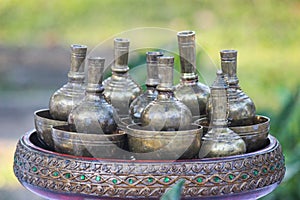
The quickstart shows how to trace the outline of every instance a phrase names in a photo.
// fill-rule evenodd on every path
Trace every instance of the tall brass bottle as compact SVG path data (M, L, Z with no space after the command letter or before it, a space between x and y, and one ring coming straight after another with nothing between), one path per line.
M117 128L116 120L117 116L116 112L112 105L108 104L104 97L103 93L104 89L102 85L102 74L103 72L105 59L98 57L88 58L88 84L86 88L86 93L84 98L82 102L74 109L71 112L68 119L68 122L71 127L73 131L90 134L111 134L115 132Z
M231 127L232 126L247 125L252 124L256 114L256 110L255 106L253 102L241 89L239 85L239 80L237 76L237 50L223 50L220 52L221 58L221 63L223 74L224 72L225 80L228 85L228 94L229 112L228 119Z
M142 90L138 85L131 77L128 72L129 70L128 63L129 43L129 39L119 38L114 39L114 63L111 68L112 72L112 76L105 80L103 83L105 89L104 94L109 103L110 103L115 107L117 112L120 117L125 117L129 115L129 107L131 103L135 98L141 94Z
M174 93L176 98L183 102L191 111L194 118L199 118L200 115L206 115L206 106L208 98L210 92L209 87L203 84L198 81L198 77L196 69L196 58L195 31L183 31L177 33L180 58L181 68L181 82L176 87Z
M192 120L192 116L191 112L188 107L174 97L173 77L174 57L163 57L158 57L158 70L160 81L160 83L157 87L158 94L157 99L153 101L146 107L142 113L142 126L146 127L151 130L160 131L173 131L185 129L190 126Z
M218 70L216 80L210 88L211 92L209 101L210 101L212 106L211 109L210 130L206 133L202 139L202 146L200 150L199 157L221 157L233 155L242 154L246 152L246 147L245 143L241 137L235 132L228 128L227 123L228 110L227 85L224 80L222 72Z
M63 87L58 90L51 96L49 104L49 108L51 116L56 120L60 120L67 121L69 114L73 108L77 106L84 97L85 90L84 83L85 76L84 71L84 62L86 55L87 50L87 46L83 45L78 45L74 44L76 45L71 45L71 63L70 70L68 74L68 81Z
M146 54L147 70L146 90L143 94L139 96L131 103L130 108L130 113L132 120L136 123L141 123L141 116L143 111L148 104L157 98L158 93L156 89L157 85L159 84L158 69L158 57L163 56L163 53L159 52L147 52Z

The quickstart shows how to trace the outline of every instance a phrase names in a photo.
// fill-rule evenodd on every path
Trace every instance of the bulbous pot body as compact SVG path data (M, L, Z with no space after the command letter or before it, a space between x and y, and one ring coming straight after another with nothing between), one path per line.
M70 113L68 121L70 125L72 130L77 132L91 134L112 134L116 131L117 127L117 123L116 122L118 117L113 107L109 104L108 104L104 98L97 98L88 96L84 98L84 99L79 106L78 106Z
M173 131L185 129L190 125L192 120L192 116L191 112L183 103L179 101L171 94L164 92L164 94L158 95L158 98L147 106L143 112L142 117L142 126L146 126L153 130L162 130Z

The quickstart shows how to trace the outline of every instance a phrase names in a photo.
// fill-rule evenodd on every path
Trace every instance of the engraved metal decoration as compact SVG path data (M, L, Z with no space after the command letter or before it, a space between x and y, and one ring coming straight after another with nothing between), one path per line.
M282 181L285 172L284 159L280 145L274 137L269 136L269 144L264 148L256 152L235 156L224 157L221 159L200 159L169 161L140 161L88 158L80 158L64 154L55 153L44 149L38 141L36 137L36 132L29 132L22 137L17 146L14 158L14 172L19 181L28 189L46 198L52 197L56 199L61 198L94 199L119 199L144 198L155 199L159 198L166 190L169 187L181 179L185 179L185 184L182 195L183 199L206 198L211 198L247 199L258 198L270 192Z
M87 46L83 45L71 45L71 51L72 49L71 58L71 63L70 70L68 74L68 82L61 88L54 93L51 97L49 103L49 108L51 116L56 120L60 120L67 121L68 116L72 109L76 107L84 97L85 90L84 83L85 76L84 73L84 62L86 55L87 50Z

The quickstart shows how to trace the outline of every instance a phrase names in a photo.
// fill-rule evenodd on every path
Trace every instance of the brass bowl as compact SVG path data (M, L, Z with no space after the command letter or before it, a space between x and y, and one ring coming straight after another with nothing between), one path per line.
M70 127L68 125L64 126L60 126L52 127L52 136L54 144L54 150L57 152L77 156L93 157L104 158L121 158L122 155L119 153L125 145L126 139L126 135L124 131L119 130L115 133L111 134L93 134L79 133L70 131Z
M247 149L247 152L252 152L260 149L266 146L267 144L267 140L270 128L270 120L267 116L256 115L253 124L241 126L230 126L228 127L241 136L241 138L245 141ZM203 126L203 130L205 136L208 130L210 125L207 118L202 118L195 121L196 124Z
M51 131L52 126L57 126L66 125L68 124L67 121L56 120L52 118L50 114L49 109L42 109L35 112L34 113L34 123L38 134L37 135L39 139L43 142L51 149L55 148L54 147Z
M148 130L141 126L137 124L127 125L128 143L129 151L136 153L136 158L141 159L163 160L164 159L170 160L185 159L189 159L193 158L198 155L200 149L201 143L202 131L202 127L197 125L191 125L188 130L170 131L156 131Z
M73 156L59 153L47 150L37 139L37 133L33 131L24 135L18 142L14 158L14 172L16 177L26 188L39 195L47 199L74 199L78 200L97 199L158 199L170 187L181 179L185 179L185 184L182 193L182 199L257 199L269 193L277 187L283 179L285 172L285 166L284 159L280 145L276 138L269 136L267 146L261 150L236 156L231 156L220 158L194 159L184 160L125 160L94 158Z

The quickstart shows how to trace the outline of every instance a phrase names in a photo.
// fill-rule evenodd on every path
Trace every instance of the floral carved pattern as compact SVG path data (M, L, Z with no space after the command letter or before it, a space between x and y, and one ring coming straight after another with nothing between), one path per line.
M151 197L158 198L164 193L166 189L181 179L185 179L185 183L183 193L183 197L187 198L192 197L200 197L219 196L245 192L265 187L272 184L281 182L285 173L284 159L281 148L277 140L272 148L245 156L228 157L223 159L197 159L188 161L162 162L144 162L92 159L76 159L75 157L58 155L38 150L29 145L27 141L23 138L18 143L15 155L14 164L14 173L20 182L43 188L53 192L81 194L92 196L127 198L138 197Z

